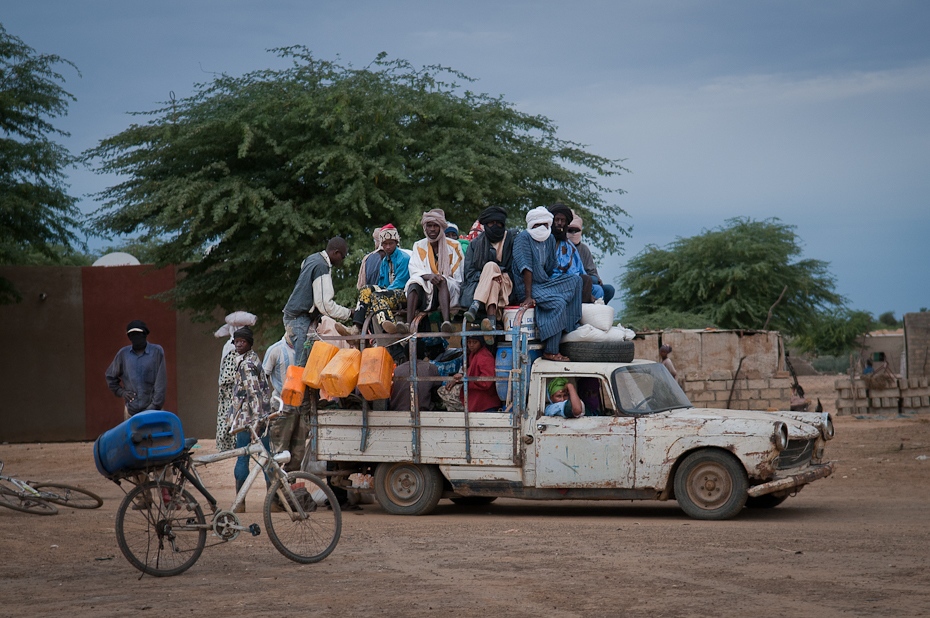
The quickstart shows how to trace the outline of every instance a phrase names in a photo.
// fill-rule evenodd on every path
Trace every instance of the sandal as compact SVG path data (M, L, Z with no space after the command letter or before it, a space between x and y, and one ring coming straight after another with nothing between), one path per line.
M546 360L561 362L569 362L570 358L559 353L552 354L550 353L544 353L542 357Z

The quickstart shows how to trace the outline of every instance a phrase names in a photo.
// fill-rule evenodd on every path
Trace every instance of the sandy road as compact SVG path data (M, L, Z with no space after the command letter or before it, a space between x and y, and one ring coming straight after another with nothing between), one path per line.
M774 510L748 511L730 522L704 522L688 519L673 502L524 502L502 499L489 506L466 510L443 500L434 515L416 518L389 516L375 505L344 513L344 534L334 554L318 565L296 565L279 554L264 535L207 548L199 562L184 575L172 578L142 578L119 554L112 522L123 491L95 473L89 444L0 445L6 473L39 480L56 480L85 486L105 497L104 507L94 511L63 510L55 517L36 517L0 508L0 616L229 615L233 616L336 615L363 616L501 615L514 616L741 616L757 614L780 616L930 616L930 461L916 458L930 453L930 418L858 420L840 416L837 420L837 439L828 445L829 456L840 463L838 474L809 487ZM224 502L232 498L231 462L211 465L206 480ZM245 520L260 522L259 495L255 493Z

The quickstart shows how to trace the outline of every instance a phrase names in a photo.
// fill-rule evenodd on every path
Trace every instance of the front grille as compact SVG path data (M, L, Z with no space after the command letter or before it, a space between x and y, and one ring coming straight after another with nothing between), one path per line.
M776 466L779 470L795 468L810 463L812 457L815 440L808 440L789 440L787 448L781 452L776 461Z

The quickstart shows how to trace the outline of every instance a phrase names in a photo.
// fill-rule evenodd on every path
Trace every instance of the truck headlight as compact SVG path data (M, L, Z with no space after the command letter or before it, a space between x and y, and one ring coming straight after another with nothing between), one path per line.
M786 424L782 422L776 422L774 425L774 430L773 441L775 446L778 451L782 451L786 449L788 445L788 430Z
M824 412L822 418L821 427L820 427L823 438L826 441L833 439L835 432L832 417L828 412Z

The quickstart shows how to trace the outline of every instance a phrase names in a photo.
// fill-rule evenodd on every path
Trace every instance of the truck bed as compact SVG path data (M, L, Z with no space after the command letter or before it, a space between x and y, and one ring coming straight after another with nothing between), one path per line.
M416 415L400 411L320 410L311 429L311 448L321 460L365 462L386 462L408 461L427 464L514 465L520 455L517 441L519 437L519 421L509 412L472 412L467 415L463 412L433 411L419 411L419 429L415 421Z

